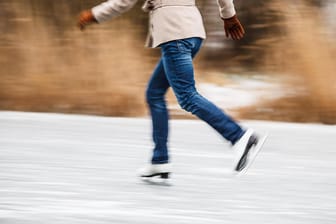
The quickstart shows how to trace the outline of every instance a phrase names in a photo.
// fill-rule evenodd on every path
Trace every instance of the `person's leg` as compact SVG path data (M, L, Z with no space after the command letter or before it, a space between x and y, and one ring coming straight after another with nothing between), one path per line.
M230 117L212 103L200 95L195 88L194 73L192 61L193 57L198 51L201 45L202 41L200 38L189 38L187 39L172 41L161 45L163 67L168 81L174 92L181 107L187 111L192 113L209 124L227 140L234 144L243 136L244 130Z
M169 159L167 147L168 129L168 121L169 117L164 96L167 91L169 84L166 78L165 72L163 66L162 60L160 60L156 67L150 80L146 92L146 100L150 110L152 121L152 125L153 131L152 135L153 139L155 145L152 158L152 164L159 164L168 163Z

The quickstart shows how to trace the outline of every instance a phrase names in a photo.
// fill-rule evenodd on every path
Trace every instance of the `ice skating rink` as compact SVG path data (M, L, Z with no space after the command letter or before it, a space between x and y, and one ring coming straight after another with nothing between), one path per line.
M0 112L0 224L169 224L223 224L227 223L316 224L336 224L336 126L250 121L242 122L243 126L252 127L261 132L269 132L270 136L259 156L246 175L238 177L231 173L233 153L228 144L206 124L197 120L175 120L170 122L170 146L174 172L169 182L144 182L136 177L136 170L148 162L152 146L151 139L151 125L149 119L106 118L100 117L28 113Z

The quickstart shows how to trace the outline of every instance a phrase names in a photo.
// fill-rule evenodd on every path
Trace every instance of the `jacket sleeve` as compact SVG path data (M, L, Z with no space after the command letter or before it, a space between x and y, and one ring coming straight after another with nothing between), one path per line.
M233 0L217 0L217 1L219 8L220 12L220 16L224 19L233 17L236 13L234 5Z
M127 11L133 7L137 1L138 0L109 0L107 1L102 3L92 8L92 12L96 20L100 23L113 18Z

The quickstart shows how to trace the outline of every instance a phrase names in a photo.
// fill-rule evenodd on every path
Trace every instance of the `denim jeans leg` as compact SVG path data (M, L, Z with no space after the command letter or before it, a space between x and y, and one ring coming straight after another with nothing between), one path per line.
M169 116L164 97L166 92L169 87L169 84L166 78L165 72L163 68L162 60L160 60L155 69L147 87L146 94L146 99L150 110L152 121L152 128L153 130L152 135L155 146L153 152L152 161L151 159L152 164L158 164L167 163L169 160L167 145L168 131L168 122Z
M216 106L198 93L195 87L193 64L192 63L193 56L197 53L201 45L202 41L200 38L190 38L186 39L173 41L166 43L161 46L162 58L164 70L168 81L174 92L181 107L187 111L190 112L206 122L211 126L225 138L233 144L244 134L243 130L235 121Z

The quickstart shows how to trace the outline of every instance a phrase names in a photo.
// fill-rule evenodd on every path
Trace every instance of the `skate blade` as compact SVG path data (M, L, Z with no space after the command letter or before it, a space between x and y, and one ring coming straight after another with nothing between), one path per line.
M169 174L171 173L166 172L168 173L156 173L151 175L143 176L143 175L139 177L144 178L152 178L157 177L163 179L169 179Z
M257 144L253 153L249 156L248 161L245 167L240 171L239 172L235 171L234 171L237 177L239 177L245 174L246 174L247 170L248 170L255 160L257 156L262 148L268 136L268 134L264 134L259 140Z
M159 173L161 174L156 174L148 176L141 176L141 180L147 184L151 185L164 186L172 186L172 185L169 180L169 174L171 173Z

